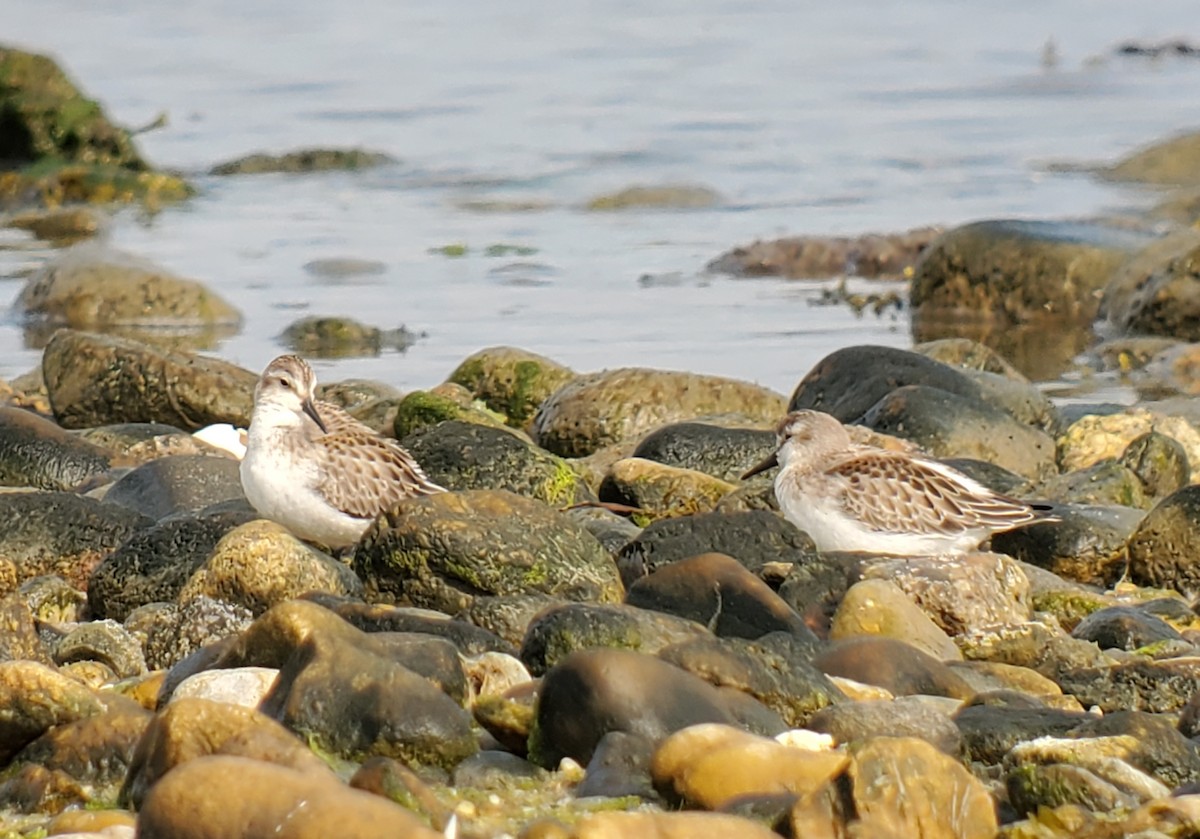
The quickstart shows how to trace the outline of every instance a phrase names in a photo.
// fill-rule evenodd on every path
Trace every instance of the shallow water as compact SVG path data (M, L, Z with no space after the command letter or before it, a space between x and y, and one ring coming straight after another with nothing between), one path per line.
M836 347L859 343L911 344L907 315L890 310L881 317L813 303L827 283L708 276L702 266L731 246L783 235L889 231L989 217L1078 217L1149 202L1153 195L1048 170L1049 161L1111 160L1137 146L1200 123L1200 61L1115 58L1112 47L1129 37L1158 41L1190 32L1195 3L1163 0L1147 11L1122 0L1027 0L997 7L929 0L906 4L694 0L648 4L603 0L573 7L543 2L206 2L20 0L7 8L4 41L55 54L117 120L136 127L167 111L170 125L139 138L154 163L195 173L201 196L148 219L126 210L107 232L112 242L207 283L243 308L246 327L214 352L256 370L280 349L275 336L302 314L345 314L384 328L404 325L429 334L405 353L321 363L322 379L367 375L405 388L433 385L477 347L514 343L582 369L640 364L738 376L787 392L816 361ZM198 174L231 156L317 145L362 146L396 155L399 164L357 173L219 178ZM723 197L711 210L602 213L583 211L587 199L628 186L678 182L710 186ZM343 257L382 261L383 273L324 281L304 271L311 260ZM16 326L0 324L0 376L12 376L38 363ZM535 247L533 255L489 257L483 251L494 243ZM460 259L429 252L459 242L470 250ZM500 201L538 206L520 212L479 208ZM1047 68L1045 45L1052 40L1058 62ZM10 302L21 283L0 284Z

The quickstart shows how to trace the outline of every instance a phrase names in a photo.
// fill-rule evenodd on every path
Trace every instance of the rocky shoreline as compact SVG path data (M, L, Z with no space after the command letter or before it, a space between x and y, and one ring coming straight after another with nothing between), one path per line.
M16 312L43 353L40 368L0 388L0 836L283 837L809 837L1187 837L1200 831L1200 624L1192 601L1200 582L1200 416L1196 411L1195 218L1178 218L1169 232L1144 224L984 221L952 229L849 240L793 240L738 249L715 263L719 270L804 276L845 270L912 278L913 351L863 345L831 352L785 396L750 383L687 372L634 368L581 372L517 347L490 347L468 357L438 386L405 394L373 381L329 382L320 395L404 444L449 493L411 500L381 516L347 556L334 556L257 517L242 496L235 455L195 431L248 423L255 373L194 351L212 347L242 316L204 286L92 241L89 212L74 207L14 215L9 222L66 245L27 280ZM773 447L773 423L794 408L822 409L877 446L924 450L1005 494L1055 502L1058 518L995 536L989 550L952 558L824 554L778 513L770 478L737 479ZM1121 379L1142 395L1136 407L1051 399L1032 382L1066 375ZM1110 168L1108 176L1178 183L1195 142L1183 137ZM308 353L391 339L324 320L289 333ZM330 154L341 166L371 165L371 156ZM287 164L321 166L326 156L294 154Z

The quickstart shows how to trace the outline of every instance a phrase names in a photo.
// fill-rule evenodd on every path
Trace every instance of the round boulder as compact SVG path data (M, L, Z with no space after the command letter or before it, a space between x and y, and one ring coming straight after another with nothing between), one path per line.
M517 348L500 346L483 349L466 358L450 375L448 381L464 386L478 399L482 400L490 409L506 416L510 425L523 428L527 426L540 406L550 395L577 375L572 370L546 357Z

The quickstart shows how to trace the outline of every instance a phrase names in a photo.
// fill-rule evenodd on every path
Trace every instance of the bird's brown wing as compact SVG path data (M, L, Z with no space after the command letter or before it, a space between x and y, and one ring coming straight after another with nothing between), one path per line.
M349 515L361 518L373 518L406 498L446 491L431 481L410 454L396 442L368 431L345 427L318 438L317 454L322 478L317 488L330 504Z
M1037 514L1023 502L993 492L943 465L899 453L877 450L864 450L847 456L826 469L825 474L843 488L840 500L845 510L868 526L881 531L907 530L940 535L952 535L975 529L1004 530L1035 520Z

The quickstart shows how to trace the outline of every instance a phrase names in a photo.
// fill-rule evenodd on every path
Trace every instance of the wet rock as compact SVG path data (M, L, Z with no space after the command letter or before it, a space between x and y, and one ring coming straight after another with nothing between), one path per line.
M597 541L568 517L534 500L503 491L479 490L442 494L411 499L384 516L369 529L355 551L354 567L371 592L454 614L468 607L474 596L542 593L578 600L617 602L624 595L614 562Z
M29 279L14 303L16 312L27 320L82 329L100 329L118 327L170 327L174 329L235 328L241 323L241 315L235 308L198 282L177 276L161 266L98 242L82 242L62 251Z
M504 428L503 418L487 410L472 406L464 393L464 400L434 391L414 391L407 394L398 404L392 427L392 435L402 441L407 441L410 436L419 430L449 421L457 421L495 427Z
M747 511L743 512L701 514L653 522L621 550L616 559L626 585L667 565L705 553L720 553L733 557L753 573L759 573L770 563L804 563L816 557L816 551L810 538L780 516L766 511Z
M248 427L256 374L225 362L181 352L166 352L132 340L60 329L46 346L42 364L50 401L56 418L64 428L80 428L123 422L162 422L191 432L215 423L230 423L238 427Z
M521 644L533 619L543 612L569 603L566 599L545 595L512 595L514 596L475 597L470 606L465 610L458 617L497 635L517 647Z
M1200 481L1200 433L1183 418L1157 415L1143 409L1131 408L1122 412L1102 416L1087 415L1074 422L1057 441L1059 465L1064 472L1085 468L1105 459L1120 459L1136 439L1149 432L1157 432L1175 440L1184 448L1191 471L1190 482Z
M366 604L361 601L324 594L310 593L305 600L320 604L350 624L366 632L417 632L447 639L453 643L463 655L477 655L487 652L499 652L515 654L516 649L496 634L486 629L432 610L407 607L397 607L384 604Z
M859 572L864 579L890 580L902 590L949 635L954 636L973 628L1006 624L1024 623L1030 616L1028 579L1017 563L999 554L979 552L950 557L867 558L861 563Z
M32 763L53 772L62 773L99 794L76 802L82 804L98 799L112 800L130 765L135 747L154 715L130 702L114 702L107 711L51 728L19 752L13 760L13 764Z
M0 407L0 485L55 490L69 490L94 477L105 473L110 467L109 457L104 451L65 432L53 423L25 410L9 407Z
M448 380L465 387L492 410L504 415L511 426L526 428L540 406L550 395L577 375L572 370L546 357L517 348L500 346L483 349L466 358L450 375Z
M29 661L0 662L0 706L6 710L0 718L0 765L7 765L13 756L50 729L103 713L106 708L94 693L79 683L42 664Z
M167 706L166 710L152 718L134 752L120 798L140 809L145 801L146 793L174 768L207 755L233 755L274 763L306 774L325 775L329 772L322 761L289 731L256 709L199 699L180 699Z
M274 173L288 173L295 174L308 172L354 170L371 168L396 162L392 156L384 153L357 149L308 148L280 154L256 153L215 165L209 172L214 175L240 175Z
M1037 497L1054 499L1055 503L1090 505L1122 506L1136 508L1147 508L1150 503L1140 479L1132 469L1115 461L1102 461L1087 468L1052 477L1038 484L1029 494Z
M24 597L17 593L12 593L0 598L0 661L28 660L48 665L52 663L49 652L38 633L34 620L34 615Z
M1180 634L1169 624L1160 618L1135 608L1124 606L1113 606L1098 610L1082 620L1072 631L1072 637L1093 642L1103 649L1119 649L1132 651L1164 640L1181 640Z
M467 758L456 767L450 780L454 786L482 790L506 791L516 785L545 781L547 774L544 770L511 753L497 750L479 752Z
M1156 715L1133 711L1117 711L1103 716L1090 718L1072 731L1070 736L1080 738L1118 738L1121 745L1127 747L1119 756L1130 764L1172 788L1200 781L1200 746L1183 735L1168 720Z
M308 357L323 358L344 358L378 356L383 344L383 334L379 328L370 326L349 318L341 317L319 317L313 316L294 321L286 327L280 337L284 345L294 352Z
M656 786L669 792L671 798L691 807L719 809L741 797L787 793L798 795L815 792L845 771L850 760L843 754L827 750L813 751L790 747L727 725L710 723L691 726L667 736L654 752L651 769Z
M225 533L201 567L197 569L179 593L180 601L186 601L201 595L243 606L255 614L261 614L273 605L312 591L330 592L336 595L360 596L363 590L362 583L347 566L299 541L282 526L265 519L245 523Z
M954 723L958 729L970 760L989 765L999 765L1009 751L1018 744L1044 737L1062 737L1094 717L1088 714L1045 707L1010 707L979 704L964 707L955 714Z
M90 834L98 834L106 839L131 839L135 836L136 818L131 812L118 810L86 811L68 810L54 816L47 828L48 834L54 836L66 836L72 839L83 839L83 837L72 837L71 834L83 834L89 839L95 839Z
M376 755L395 757L405 761L449 768L477 750L469 714L434 684L370 646L353 644L347 637L316 632L306 639L281 667L279 677L260 708L324 750L355 761Z
M23 492L0 494L0 555L12 563L16 582L50 574L59 575L78 590L86 589L88 579L95 568L126 539L152 522L136 512L66 492Z
M966 682L946 665L911 645L892 639L869 637L860 637L837 642L818 655L814 662L819 669L828 675L853 679L860 682L884 687L895 695L924 694L962 699L970 698L972 692Z
M1191 341L1200 340L1200 299L1197 295L1193 266L1200 251L1200 243L1194 235L1180 241L1174 253L1162 254L1160 244L1154 251L1159 260L1154 263L1137 262L1137 269L1123 271L1110 285L1112 292L1108 305L1108 319L1119 331L1166 336Z
M814 642L786 633L767 634L756 640L697 638L676 643L660 651L659 657L722 688L733 688L748 694L777 713L792 727L806 726L813 714L833 704L844 701L845 695L811 663L818 649Z
M1107 177L1116 180L1168 186L1190 185L1196 183L1197 162L1200 158L1200 135L1193 132L1181 134L1136 150L1103 171Z
M567 514L595 537L610 554L616 555L620 549L638 536L642 529L627 518L599 507L585 506L566 510Z
M734 489L734 485L701 472L673 467L640 458L625 458L614 463L601 485L598 494L601 500L638 508L637 518L639 522L711 512L719 500Z
M1139 510L1117 507L1093 507L1065 505L1054 509L1058 522L1045 522L994 535L991 540L992 548L1030 565L1051 572L1065 580L1107 587L1116 583L1125 572L1128 560L1125 554L1126 543L1145 515Z
M595 648L618 648L653 654L672 644L696 637L706 637L710 634L702 625L680 617L630 606L610 604L572 603L545 610L531 621L521 649L520 658L533 674L541 675L576 650Z
M741 839L772 839L779 834L757 822L732 814L706 812L646 812L602 812L589 815L582 819L574 833L568 835L574 839L607 839L611 837L650 837L657 839L721 839L735 835ZM559 839L559 834L524 834L525 839ZM564 833L560 839L568 838Z
M191 516L172 517L131 535L96 568L88 583L88 606L94 616L123 621L134 609L153 602L175 601L188 580L206 561L223 536L234 528L255 519L256 515L248 512L230 511Z
M849 770L854 808L858 815L857 828L862 836L916 836L967 839L987 839L996 835L997 825L994 803L983 784L956 760L923 740L909 737L876 737L850 747L851 764Z
M645 738L614 730L600 739L586 768L584 780L575 791L578 797L600 796L609 797L638 796L648 801L659 802L660 797L654 788L650 772L650 765L655 745Z
M1106 713L1129 710L1165 713L1179 711L1193 693L1200 689L1200 659L1189 658L1158 661L1137 657L1127 661L1094 667L1063 668L1054 676L1065 692L1075 695L1085 707L1097 706Z
M834 641L861 636L887 637L906 642L939 660L961 659L961 653L947 634L895 584L885 579L868 579L857 583L850 587L834 615L828 638Z
M1151 431L1133 440L1121 455L1120 462L1136 474L1148 496L1154 499L1160 499L1185 486L1189 482L1190 468L1186 452L1180 443L1167 435Z
M244 667L200 672L183 679L171 693L169 702L178 702L184 699L200 699L242 706L248 708L257 708L270 689L278 675L278 669L257 667Z
M311 839L335 835L349 839L383 839L400 835L414 839L437 839L441 834L425 826L418 817L384 798L347 787L330 774L318 775L241 757L215 756L194 759L168 775L152 788L139 812L138 835L147 839L197 839L214 836L242 839L269 834L284 839Z
M928 318L939 312L972 311L1013 324L1044 320L1050 315L1085 323L1096 316L1101 292L1114 271L1149 238L1143 235L1096 224L1042 221L988 220L952 228L930 244L915 267L911 288L911 302L915 318Z
M919 255L942 230L927 226L895 234L869 234L857 237L790 237L768 241L757 241L748 246L734 248L710 262L706 269L740 277L775 276L807 279L850 275L899 279L906 276Z
M716 191L706 186L687 184L667 184L663 185L633 185L613 193L599 195L586 202L585 209L592 211L611 211L649 209L697 209L715 206L722 200Z
M109 620L82 622L65 635L55 646L54 659L57 664L62 665L78 661L98 661L106 665L121 679L146 673L146 667L141 646L135 638L117 622Z
M776 448L777 442L773 432L765 429L733 428L697 422L683 422L664 426L646 435L633 451L633 457L654 461L665 465L702 472L727 482L736 483L742 474L761 461Z
M908 385L891 391L864 415L863 422L874 430L902 436L936 457L970 457L990 462L1029 478L1037 478L1054 472L1055 443L1046 433L1018 422L1002 411L982 403L935 388L917 385Z
M556 766L564 756L585 764L590 760L597 743L611 731L623 731L655 741L688 726L706 722L719 722L773 735L787 728L781 719L756 702L737 692L726 692L655 657L625 650L577 650L544 676L537 708L537 723L530 742L530 758L542 766Z
M1046 737L1033 742L1019 744L1012 749L1005 761L1007 772L1006 784L1011 804L1018 813L1029 813L1044 807L1077 804L1090 811L1103 813L1131 809L1142 802L1167 796L1169 789L1116 756L1122 749L1109 738L1080 741Z
M716 553L707 553L664 566L649 576L639 579L630 587L625 599L627 605L668 613L700 623L720 637L757 638L770 632L784 631L817 641L799 616L760 579L731 557Z
M744 415L751 422L775 422L784 412L784 400L779 395L759 386L735 380L689 373L638 368L622 368L578 377L564 385L543 402L534 419L534 436L537 443L554 453L566 457L581 457L623 440L636 438L658 426L709 415L729 414Z
M928 742L943 752L954 757L960 757L964 752L963 736L950 718L934 710L921 700L913 697L901 696L889 701L861 701L836 704L820 710L805 723L806 729L831 735L838 744L862 741L878 736L919 738Z
M197 513L214 504L245 499L240 480L238 462L231 459L192 455L167 457L145 463L125 475L110 488L104 497L106 502L128 508L158 520L180 513Z
M147 666L156 669L170 668L200 650L239 633L248 626L253 618L252 612L244 607L200 596L179 605L158 603L140 607L129 614L125 625L137 634L143 634Z
M1027 379L1005 358L994 349L977 341L964 338L945 338L923 342L914 346L913 351L939 362L968 371L978 371L990 373L1018 382L1027 383Z
M834 416L845 423L858 421L869 410L893 391L906 386L917 385L935 389L976 401L991 402L988 382L999 384L1003 379L999 376L989 379L975 379L962 370L916 352L881 346L864 345L840 349L828 355L812 369L796 387L788 404L788 410L808 409L821 410Z
M456 420L447 420L436 425L422 428L405 437L403 443L433 481L451 490L494 489L505 490L540 500L553 507L563 507L595 499L588 487L566 461L542 450L507 430Z
M1145 517L1129 539L1127 546L1129 562L1128 571L1130 579L1137 584L1169 588L1188 594L1200 589L1200 569L1194 560L1200 547L1200 486L1190 485L1170 495L1154 507Z

